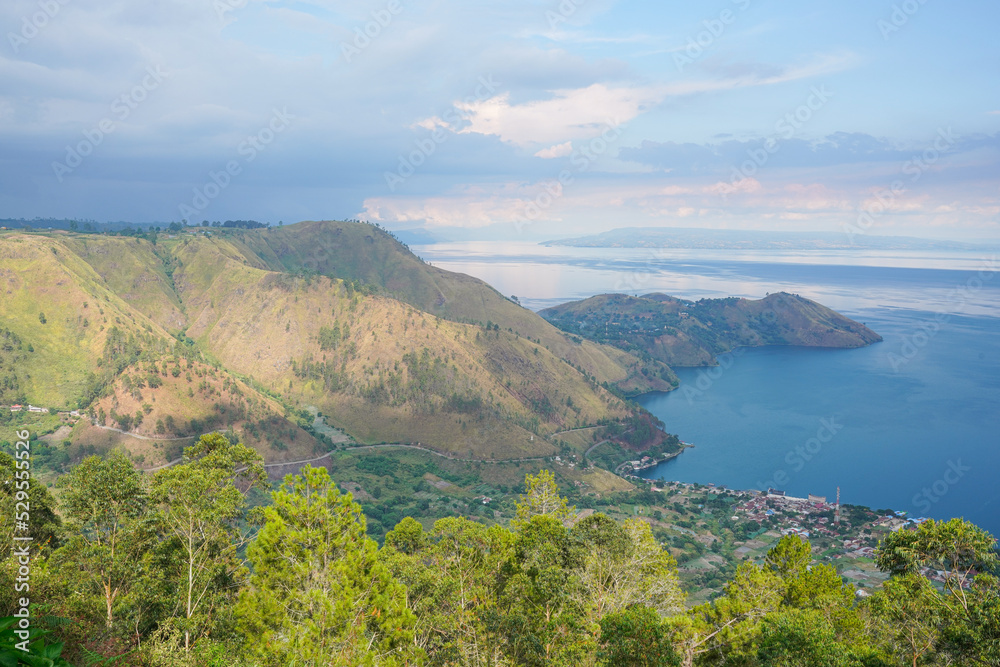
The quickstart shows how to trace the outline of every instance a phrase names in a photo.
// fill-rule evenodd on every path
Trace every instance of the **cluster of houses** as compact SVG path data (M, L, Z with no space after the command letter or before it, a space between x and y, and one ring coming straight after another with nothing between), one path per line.
M860 539L849 539L844 541L843 545L847 553L857 557L874 558L875 552L874 547L865 545L864 541Z
M827 502L826 497L811 494L805 498L788 496L782 491L770 490L753 496L735 508L737 512L744 512L748 519L761 523L780 513L787 521L787 525L783 526L780 532L784 535L795 534L807 539L814 533L821 534L832 537L837 534L830 528L830 519L824 516L808 519L808 527L796 517L825 513L837 509L834 504Z
M563 466L571 468L575 468L577 464L573 461L566 459L565 461L562 457L557 455L554 458L555 463L560 466Z
M770 489L765 493L761 493L752 497L740 505L735 509L745 512L748 518L758 522L762 522L776 513L774 509L805 515L828 512L835 509L835 505L828 503L825 496L818 496L810 494L807 498L800 498L785 495L783 492ZM828 522L824 516L818 520L824 523Z
M18 404L9 406L10 412L19 412L24 411L34 413L50 413L51 409L30 405L30 404L26 406ZM58 413L65 415L67 414L73 417L80 417L81 415L80 411L76 410Z
M656 464L656 462L652 457L648 456L644 456L639 460L633 460L628 462L628 465L634 470L639 470L647 468L652 466Z
M894 514L881 517L874 522L874 526L886 527L891 530L896 531L906 527L913 527L925 523L929 519L925 517L908 517L907 511L895 511Z
M48 413L50 409L30 405L24 406L17 404L10 406L10 412L20 412L24 410L28 412L43 413Z

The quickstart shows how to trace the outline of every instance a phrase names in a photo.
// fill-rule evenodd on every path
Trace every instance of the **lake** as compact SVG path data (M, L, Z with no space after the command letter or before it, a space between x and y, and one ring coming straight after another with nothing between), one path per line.
M842 502L908 511L911 516L964 517L1000 535L1000 305L1000 281L995 258L963 252L662 250L545 247L526 243L457 243L415 247L416 252L436 266L477 276L534 309L606 292L644 293L658 291L689 299L734 295L755 298L780 290L801 294L863 322L883 336L884 342L854 350L771 347L739 350L722 358L723 366L709 369L675 369L682 382L679 391L643 395L637 401L666 423L666 429L696 446L673 460L645 472L649 477L722 485L739 489L776 487L798 497L810 493L833 498L839 485Z

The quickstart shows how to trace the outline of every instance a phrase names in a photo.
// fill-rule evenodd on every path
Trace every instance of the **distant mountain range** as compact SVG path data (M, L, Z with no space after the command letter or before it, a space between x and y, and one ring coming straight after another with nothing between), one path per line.
M581 237L546 241L543 245L551 246L644 248L788 250L944 250L977 251L996 249L996 244L988 245L898 236L885 236L831 232L791 232L723 230L691 228L619 228L603 233Z

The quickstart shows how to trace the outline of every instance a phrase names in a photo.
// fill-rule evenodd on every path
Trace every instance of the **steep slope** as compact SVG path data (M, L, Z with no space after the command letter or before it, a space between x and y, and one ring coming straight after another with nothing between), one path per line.
M80 258L61 236L50 237L9 233L0 244L0 325L18 336L24 347L34 350L23 358L16 370L25 399L45 405L75 407L90 402L94 375L98 374L110 330L117 327L170 338L167 333L116 293L91 266Z
M183 307L174 291L172 280L173 260L163 245L137 238L102 236L74 236L61 237L61 243L92 268L102 280L105 286L128 303L133 308L172 333L176 333L185 326Z
M216 396L216 389L197 385L198 393L190 392L167 369L185 368L184 384L192 368L206 375L209 361L200 350L177 341L157 320L181 330L187 324L170 280L162 272L163 263L147 241L114 237L9 233L0 236L0 398L5 405L23 401L58 409L88 408L92 419L74 432L117 427L136 436L165 438L193 433L191 421L210 430L220 424L250 430L245 436L270 457L283 458L289 443L305 443L299 449L315 450L315 442L276 402L241 382L239 391L247 408L237 420L238 406L229 397L206 403L207 398ZM238 381L220 369L212 368L211 373L236 387ZM155 433L155 423L178 424L178 428ZM156 366L163 388L149 386ZM215 419L217 402L230 419ZM139 438L114 438L137 446L143 443ZM285 439L275 448L278 433Z
M676 385L676 377L658 362L639 360L617 349L587 341L575 342L532 312L512 302L483 281L464 274L445 271L426 264L384 230L365 224L323 221L309 222L234 235L232 243L239 248L248 263L259 267L262 260L269 268L286 272L334 276L379 287L384 293L435 316L454 321L481 324L502 323L502 328L531 339L593 376L601 383L615 384L627 393L669 389Z
M10 402L26 400L62 408L88 407L92 422L90 440L125 442L151 462L160 460L167 450L152 451L144 444L218 428L235 428L272 459L286 459L294 452L312 453L318 443L299 429L300 409L315 405L332 423L364 442L416 442L443 451L489 459L544 455L554 450L544 437L561 429L629 418L633 411L602 384L633 390L671 386L654 372L672 378L664 365L643 362L623 351L566 335L477 280L429 268L383 232L368 225L342 223L250 232L190 232L154 239L56 233L0 235L0 287L0 389ZM353 267L324 266L322 271L299 271L271 234L303 246L340 237L342 256L354 258ZM417 301L403 268L412 271L414 285L433 277L448 295L440 317L387 294L393 287ZM320 274L344 270L346 278ZM491 315L485 321L459 314ZM112 427L128 435L109 435Z
M647 355L673 366L697 366L714 364L716 355L740 346L785 345L850 348L863 346L882 340L880 336L863 325L815 302L796 295L777 293L758 300L733 298L686 301L661 294L653 294L637 297L619 294L601 295L543 310L539 314L566 331L620 347L640 355Z
M622 402L544 347L496 325L488 327L440 319L390 297L365 295L343 280L321 276L306 278L260 269L226 254L223 240L196 238L176 251L181 266L174 277L190 318L187 334L226 366L302 403L317 406L336 424L364 442L421 442L438 449L493 458L546 453L552 448L538 437L560 429L628 415Z

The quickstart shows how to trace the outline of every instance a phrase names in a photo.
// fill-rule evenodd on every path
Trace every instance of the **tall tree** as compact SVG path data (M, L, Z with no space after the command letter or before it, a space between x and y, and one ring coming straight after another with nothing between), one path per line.
M586 597L586 603L594 618L598 619L609 613L618 612L635 605L650 607L663 615L677 613L683 609L684 594L681 590L674 558L663 549L652 534L649 524L637 519L628 519L621 525L603 514L598 513L579 521L570 533L584 545L584 559L580 574Z
M657 611L648 607L634 606L622 611L609 614L600 619L601 633L600 637L601 649L599 653L602 665L609 667L679 667L680 660L670 641L669 633Z
M757 653L757 660L761 666L774 667L846 667L844 647L837 643L833 627L818 612L809 610L790 609L771 614L764 619L761 629L761 636Z
M185 652L190 652L192 635L196 638L209 629L210 612L219 602L232 598L236 587L235 579L244 568L236 553L248 540L249 535L238 527L246 507L245 494L253 487L266 488L267 480L261 456L241 443L234 444L218 433L203 435L197 444L185 450L184 463L156 472L153 478L152 496L157 505L165 534L174 543L184 563L179 573L178 605L182 615L179 624L183 631Z
M500 526L487 527L464 518L448 518L437 520L431 532L425 533L418 522L408 517L386 536L386 544L380 555L407 588L411 607L417 615L417 642L427 652L430 665L462 664L471 667L495 665L502 659L501 643L483 620L496 614L495 588L501 569L512 555L513 533Z
M517 665L572 665L595 647L593 639L585 629L585 608L581 601L583 588L578 573L584 558L582 545L571 537L562 523L551 515L535 515L519 527L511 557L502 570L499 583L499 612L496 617L497 626L504 638L505 652Z
M917 667L926 657L934 654L941 620L941 609L936 603L937 593L924 577L913 573L905 573L889 579L871 599L870 604L881 624L881 631L895 653L905 658L905 663Z
M15 458L4 452L0 452L0 535L4 536L0 544L0 555L6 556L10 551L15 532L20 535L31 535L34 548L45 548L54 549L57 545L62 532L62 522L56 511L56 502L45 485L30 473L30 469L24 458ZM27 530L17 529L18 515L24 510L17 508L17 502L27 502L30 507L26 520ZM27 450L19 450L23 455Z
M115 451L105 459L95 456L88 457L61 479L63 509L71 535L66 544L57 551L53 558L53 566L70 578L77 590L96 589L103 600L106 628L111 629L115 622L116 605L130 593L135 586L141 586L148 552L156 543L155 527L148 514L148 496L143 477L123 452Z
M287 476L281 489L272 493L273 505L264 509L265 523L247 551L253 571L248 588L241 593L238 609L239 622L249 638L249 654L269 665L331 666L336 665L412 665L422 661L422 651L414 644L415 615L407 608L405 588L394 579L388 567L378 559L377 544L365 535L365 520L359 505L338 490L325 468L304 467L297 476Z
M986 531L969 522L957 518L941 522L931 519L922 524L914 531L896 531L885 538L879 546L876 555L876 561L880 569L894 575L920 572L925 569L943 572L945 589L950 595L949 601L967 611L969 604L966 592L973 578L980 572L990 572L997 566L996 539Z
M884 538L876 553L877 565L900 583L886 583L882 596L873 601L883 615L889 614L891 628L907 637L907 653L914 656L922 638L935 637L935 649L961 663L989 665L1000 664L1000 584L994 574L998 567L995 538L986 531L962 519L945 521L929 520L911 531L898 531ZM922 576L930 572L937 573L943 580L943 590L939 595ZM927 626L932 620L938 624L934 627ZM897 628L891 623L906 624Z
M525 492L515 506L517 511L513 526L524 525L534 516L549 516L559 521L563 521L573 516L575 508L568 506L567 499L561 496L553 475L550 471L543 469L536 475L527 474L525 478Z

